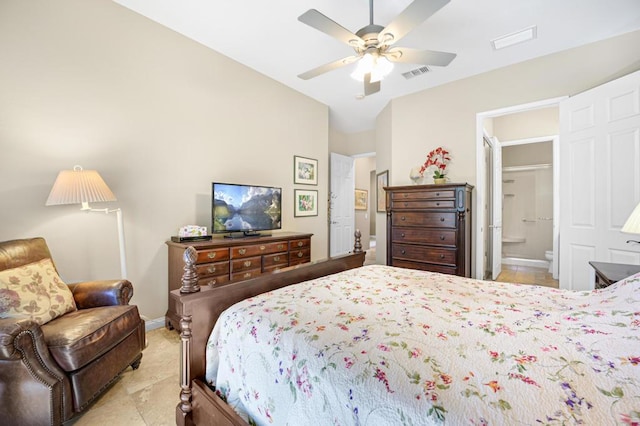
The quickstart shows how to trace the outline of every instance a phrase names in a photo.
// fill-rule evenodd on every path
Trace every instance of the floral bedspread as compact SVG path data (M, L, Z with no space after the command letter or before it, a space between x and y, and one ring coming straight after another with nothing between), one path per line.
M374 264L278 290L240 302L223 313L212 332L207 349L207 381L245 420L260 425L417 425L444 424L497 425L578 424L593 425L638 424L640 420L640 273L600 291L576 292L533 286L489 282Z

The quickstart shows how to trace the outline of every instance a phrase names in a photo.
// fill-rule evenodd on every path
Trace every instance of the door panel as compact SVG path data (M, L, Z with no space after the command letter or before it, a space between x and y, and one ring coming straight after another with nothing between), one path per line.
M594 274L587 262L591 260L621 263L640 263L640 248L626 243L628 236L620 232L622 225L640 199L640 72L636 72L565 100L560 105L560 194L561 202L560 239L560 287L577 290L589 290L594 288Z
M355 223L354 196L355 188L354 158L334 153L330 153L330 196L329 200L330 256L335 256L349 253L353 248L354 241Z

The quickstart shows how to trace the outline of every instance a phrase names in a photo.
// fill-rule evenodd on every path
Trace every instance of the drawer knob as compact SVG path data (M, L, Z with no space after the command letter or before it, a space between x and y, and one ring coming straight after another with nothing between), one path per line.
M275 256L274 258L274 262L275 260L276 262L280 260L280 256Z
M401 216L401 220L404 221L405 221L405 216Z
M277 247L279 248L277 249L281 249L279 250L283 249L283 244L279 244Z
M266 247L263 245L261 247L260 245L260 250L265 250Z
M215 286L213 285L217 284L217 279L212 279L208 281L208 285L211 286Z
M442 216L440 219L441 222L444 222L445 220L444 216L443 218Z
M209 252L207 255L207 256L209 259L213 259L215 258L217 253L215 252Z
M401 237L404 238L405 237L405 233L401 233Z
M403 248L401 251L401 255L402 253L403 255L407 253L406 252Z
M440 193L438 192L436 192L436 196L440 196Z
M405 202L404 205L406 208L408 206L408 202Z
M298 252L297 256L300 258L303 257L303 252Z
M246 249L240 249L238 250L239 254L244 255L246 253Z
M440 256L440 259L444 259L445 257L444 253L443 255L442 253Z
M441 235L440 238L441 241L444 241L445 240L445 236L443 235Z
M297 243L298 247L302 247L303 246L303 242L301 241L300 241Z
M245 267L250 267L252 263L251 261L245 261L244 264Z
M404 193L406 194L403 194L403 197L406 197L404 198L408 197L408 194Z
M249 272L248 272L244 274L244 278L250 278L252 274Z
M216 267L214 266L210 266L212 267L208 267L207 272L210 273L214 273L216 271Z
M436 206L439 206L441 204L438 202L437 201Z

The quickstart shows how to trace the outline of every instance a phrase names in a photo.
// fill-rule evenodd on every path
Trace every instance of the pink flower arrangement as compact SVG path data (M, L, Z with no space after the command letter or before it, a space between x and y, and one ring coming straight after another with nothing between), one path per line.
M427 156L425 163L421 166L420 171L420 175L423 176L425 171L430 167L435 167L433 178L435 179L444 178L446 173L446 168L450 160L449 152L441 147L438 147L430 152Z

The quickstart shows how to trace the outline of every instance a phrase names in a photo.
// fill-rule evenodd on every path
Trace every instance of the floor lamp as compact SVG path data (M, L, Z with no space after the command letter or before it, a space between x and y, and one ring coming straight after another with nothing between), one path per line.
M81 210L87 212L112 213L116 213L118 232L121 270L121 278L126 280L127 276L124 231L122 212L120 208L114 209L94 209L89 206L89 202L103 202L116 201L116 197L96 170L85 170L80 166L74 166L73 170L64 170L59 173L46 202L45 206L69 204L82 204Z

